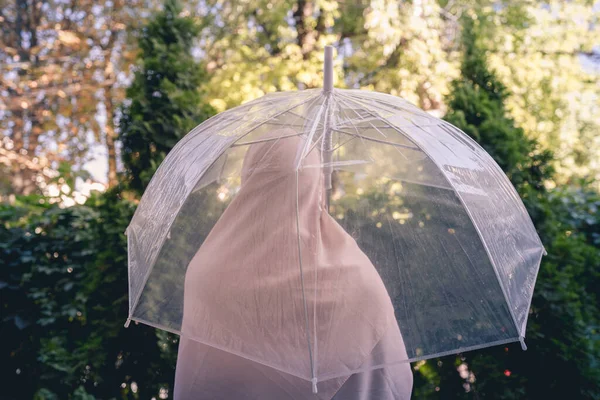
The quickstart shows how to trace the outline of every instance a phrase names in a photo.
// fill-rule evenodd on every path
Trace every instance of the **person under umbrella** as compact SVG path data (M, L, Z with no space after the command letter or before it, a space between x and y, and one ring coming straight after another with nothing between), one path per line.
M241 188L212 230L190 263L185 280L183 319L174 390L175 399L346 399L409 399L412 387L410 364L406 362L372 370L374 365L385 364L385 358L408 359L389 295L375 268L353 239L326 211L322 168L295 168L296 153L306 139L287 128L250 147L244 158ZM318 394L311 391L310 377L298 377L297 372L314 363L314 352L318 352L318 363L313 368L328 370L371 370L319 381ZM241 343L247 354L261 354L261 360L271 360L278 369L210 345L225 341ZM305 165L319 165L321 156L315 148L304 160ZM306 351L308 341L312 354ZM281 365L285 365L287 372L282 372Z
M545 250L519 195L491 156L464 132L397 97L368 91L335 89L332 83L332 48L326 47L323 89L273 93L221 113L195 128L173 148L154 175L128 227L129 314L125 326L134 320L181 336L174 398L211 399L305 399L401 399L410 397L412 379L408 363L518 341L525 350L526 324L538 270Z

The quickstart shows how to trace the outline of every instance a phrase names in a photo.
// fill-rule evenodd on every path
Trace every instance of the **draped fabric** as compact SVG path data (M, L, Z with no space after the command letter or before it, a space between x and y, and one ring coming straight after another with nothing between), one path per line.
M312 394L310 382L294 376L201 343L181 336L174 390L174 400L193 400L260 400L264 399L291 400L406 400L410 399L413 381L410 364L402 363L319 382L318 393ZM394 351L399 346L396 342L400 337L390 328L390 334L384 337L377 346L379 352Z
M175 399L333 399L409 399L413 379L408 362L380 368L387 360L408 360L389 295L377 271L355 241L326 211L322 168L311 167L320 164L320 153L316 147L299 159L298 152L306 148L305 138L289 128L267 134L265 140L250 146L244 159L240 189L190 262L185 279L183 319L175 385ZM318 381L318 394L311 394L311 380ZM367 372L351 373L363 369Z

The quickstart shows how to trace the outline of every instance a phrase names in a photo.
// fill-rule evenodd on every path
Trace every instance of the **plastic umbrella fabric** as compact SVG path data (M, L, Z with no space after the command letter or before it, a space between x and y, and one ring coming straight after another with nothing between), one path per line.
M331 51L326 49L325 88L271 94L222 113L197 126L174 147L154 175L127 230L129 262L129 324L131 320L161 328L313 382L314 390L317 382L362 371L516 341L524 345L525 328L535 282L544 249L519 195L494 160L473 140L451 124L430 115L401 98L373 92L331 88ZM366 357L390 323L399 331L398 350ZM370 325L372 334L362 337L360 325Z

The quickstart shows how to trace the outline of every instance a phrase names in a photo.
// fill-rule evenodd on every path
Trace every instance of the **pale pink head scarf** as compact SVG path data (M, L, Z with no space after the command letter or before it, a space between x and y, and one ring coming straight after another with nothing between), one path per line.
M325 193L319 151L311 150L303 161L305 167L296 172L296 156L306 140L300 135L252 144L244 159L241 189L216 224L191 262L186 275L182 332L184 336L308 380L316 376L320 380L347 375L365 366L375 347L393 323L397 327L390 298L375 268L350 235L331 217L323 206ZM287 129L271 133L271 137L293 135L294 131ZM309 336L313 363L311 367L308 346Z

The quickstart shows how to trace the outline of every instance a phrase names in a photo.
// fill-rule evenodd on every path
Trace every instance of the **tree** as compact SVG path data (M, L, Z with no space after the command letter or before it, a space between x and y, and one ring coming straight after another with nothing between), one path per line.
M124 74L131 63L133 51L125 27L135 28L146 2L100 1L63 2L52 0L19 0L14 1L0 1L0 23L2 35L0 42L0 62L3 68L0 74L0 144L4 151L13 153L28 162L11 165L12 191L17 194L27 194L35 192L40 170L47 165L57 170L59 162L68 162L75 168L82 168L89 159L89 147L105 146L108 160L108 183L112 186L116 184L116 150L114 130L114 104L120 102L124 94L123 83ZM20 168L29 163L32 167Z
M600 388L600 374L597 367L600 360L596 329L599 323L599 305L594 287L599 284L600 251L594 244L597 239L598 223L593 217L598 199L587 190L581 190L587 195L575 197L571 192L547 191L544 182L553 178L552 153L541 149L537 142L526 137L524 133L508 115L505 105L509 93L488 66L485 48L481 39L482 20L470 16L464 19L463 32L464 51L460 78L454 82L447 119L479 142L494 158L507 174L521 195L548 252L541 265L530 313L527 333L528 351L524 352L514 345L491 348L431 362L417 364L416 392L432 397L449 398L476 398L491 397L501 399L540 398L573 398L596 399ZM437 386L438 395L432 388Z
M139 42L139 64L132 84L127 90L127 102L123 108L120 123L120 138L123 144L122 156L131 187L139 192L143 191L159 164L174 145L195 126L213 114L213 108L203 102L203 97L199 89L205 78L205 70L195 61L191 51L199 29L192 18L180 16L181 9L177 1L167 0L163 11L159 13L143 29Z
M489 69L484 48L477 33L478 23L467 16L464 20L462 41L464 48L460 79L454 80L448 105L449 109L445 119L459 128L479 142L482 146L496 161L509 177L514 185L523 193L525 186L544 192L544 182L552 177L553 170L549 164L552 159L552 152L541 150L536 140L527 137L523 129L517 126L515 122L509 115L504 104L509 96L506 88Z
M77 399L85 395L100 399L121 398L150 398L168 390L173 380L174 366L172 355L177 342L175 336L134 324L126 329L123 325L128 312L127 285L127 255L126 238L123 233L134 211L133 203L121 199L120 192L113 191L90 198L86 204L66 208L39 204L37 197L21 198L16 206L0 205L0 296L2 303L0 358L0 372L12 383L4 389L2 399Z
M555 180L560 184L584 175L597 178L600 168L596 136L600 126L598 122L598 52L592 48L600 41L599 9L587 0L561 1L517 0L510 1L426 0L402 2L392 0L352 2L288 0L284 1L254 0L244 2L211 0L202 3L200 19L214 21L203 29L201 46L211 75L205 86L209 101L219 112L272 91L321 87L322 49L327 44L334 45L344 60L335 66L339 87L365 88L401 96L427 110L442 116L446 109L445 97L450 94L450 84L459 74L458 32L460 16L472 11L489 24L481 39L486 42L490 65L494 67L499 79L515 95L506 100L507 110L528 137L537 139L540 144L555 151Z
M267 0L254 0L245 2L209 0L199 16L204 20L215 21L203 29L201 47L205 54L208 69L211 75L205 86L211 103L219 112L270 92L322 87L323 47L332 44L344 58L343 63L335 64L335 72L340 79L335 83L339 87L367 88L403 96L428 110L439 110L451 77L456 76L457 69L446 49L446 26L441 17L442 9L436 0L424 0L416 2L378 1L353 1L349 2L302 0L271 1Z
M600 17L600 10L587 0L578 0L566 2L521 0L506 3L496 13L480 16L486 19L489 26L485 35L485 40L490 51L488 61L511 92L517 94L507 99L506 106L518 125L524 129L528 137L536 138L540 144L554 150L556 174L553 179L560 185L570 182L576 183L580 177L594 178L597 190L600 176L600 143L596 139L600 130L598 115L600 88L597 84L599 55L595 47L600 39L600 26L594 22Z

